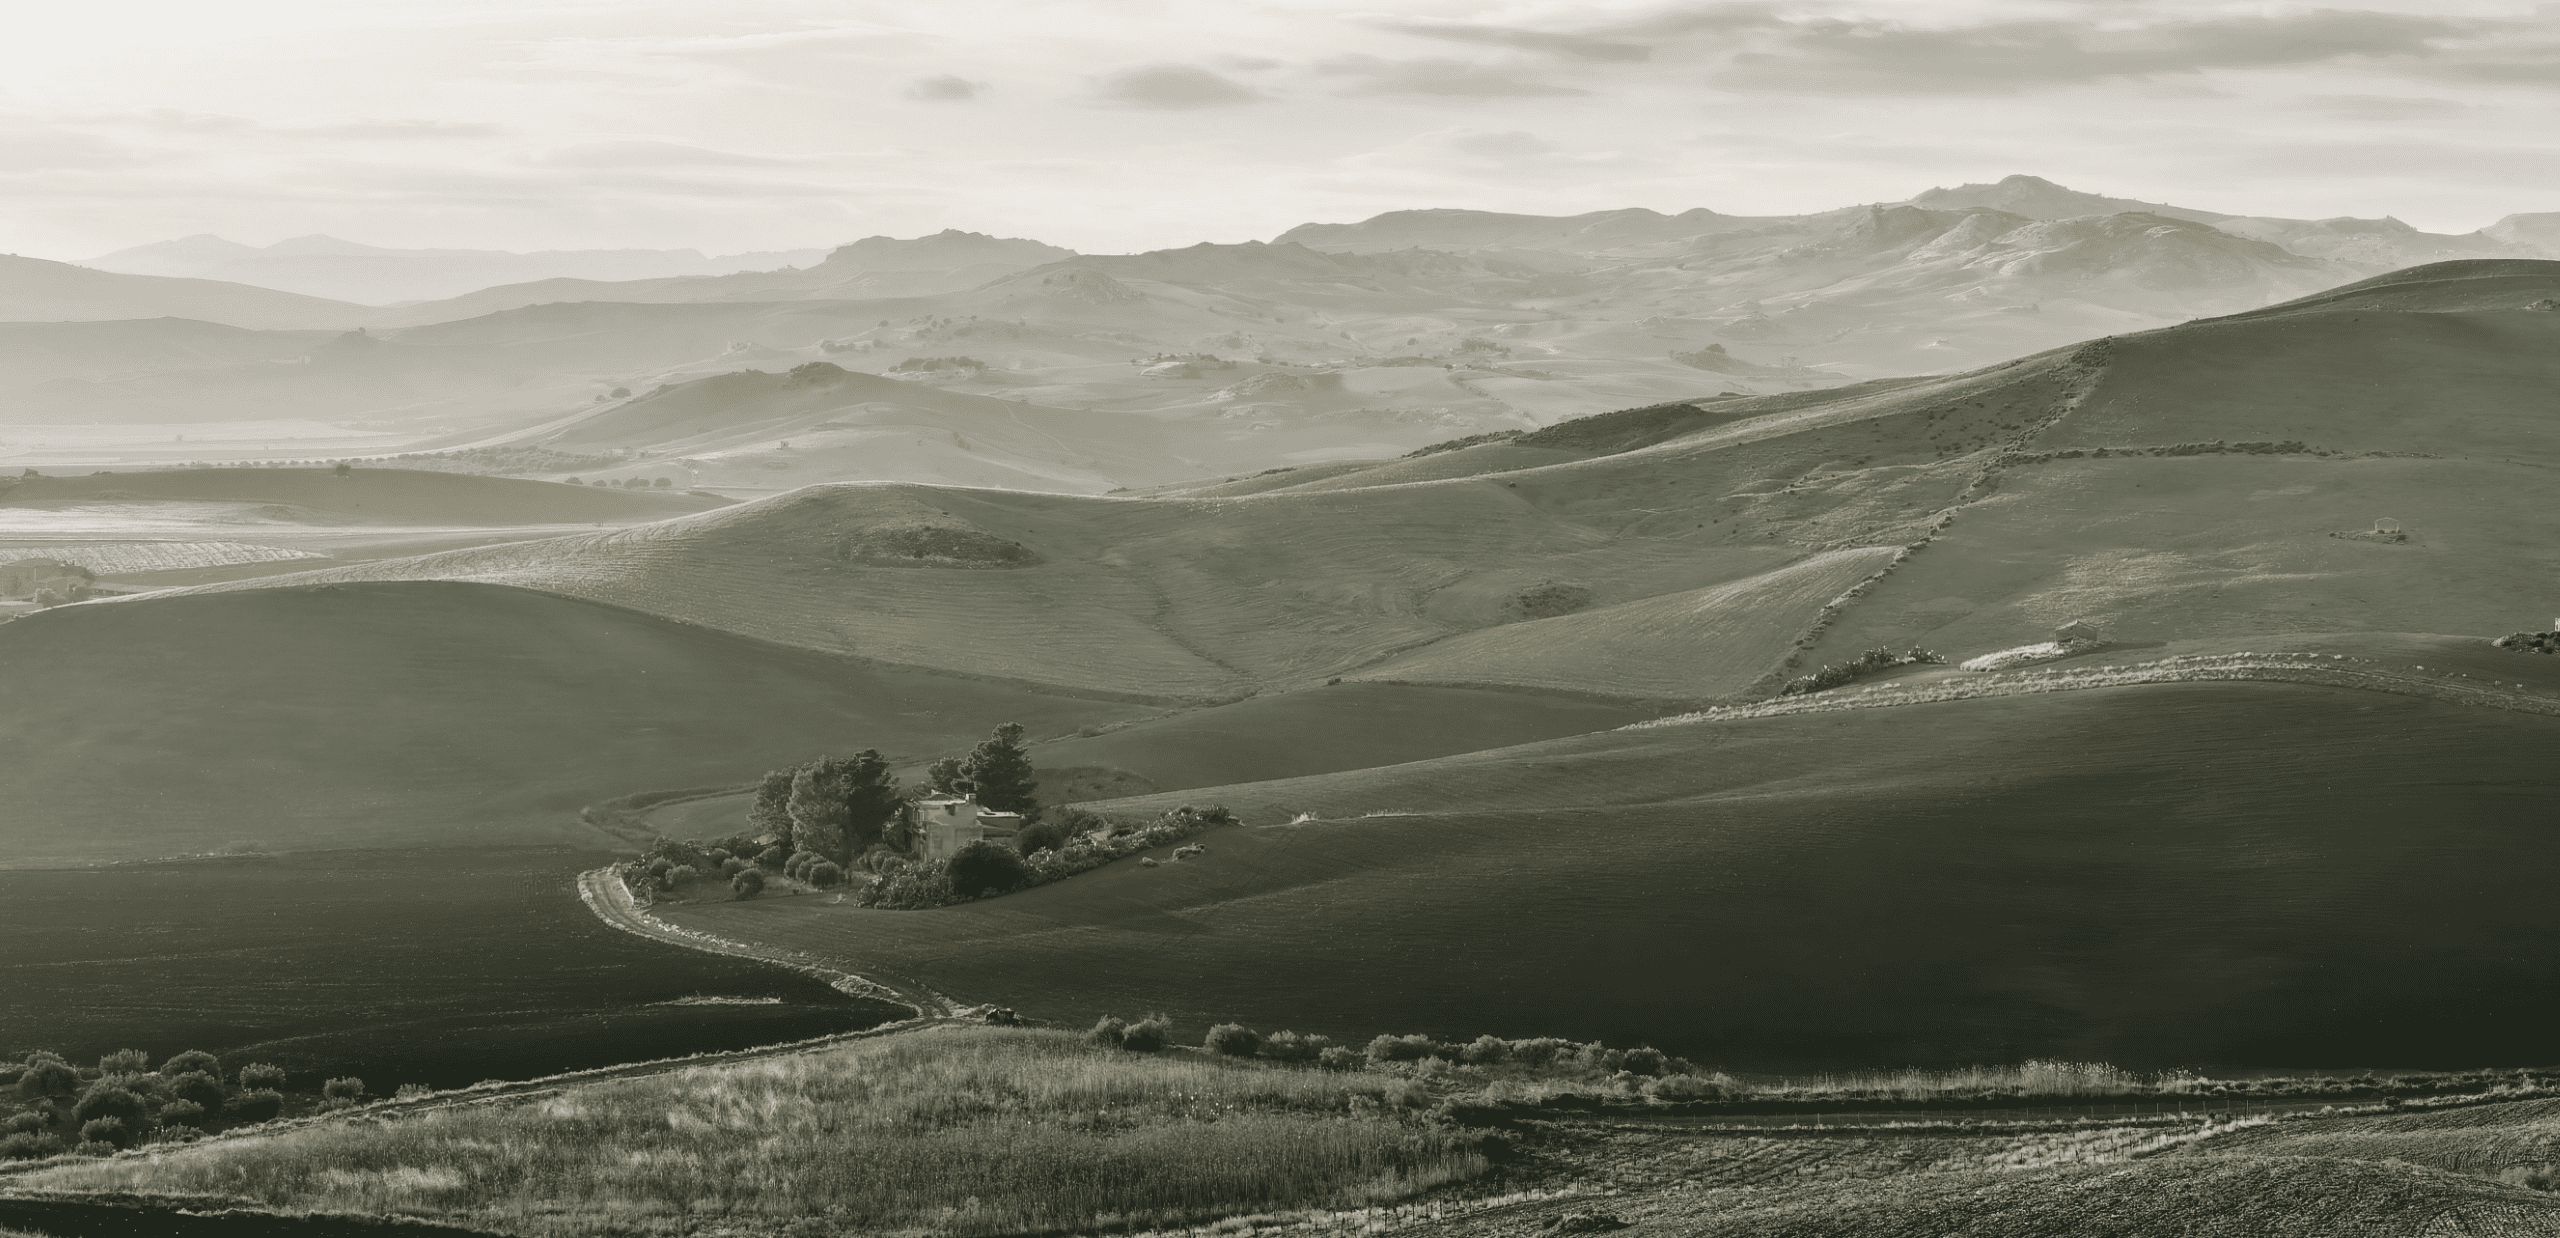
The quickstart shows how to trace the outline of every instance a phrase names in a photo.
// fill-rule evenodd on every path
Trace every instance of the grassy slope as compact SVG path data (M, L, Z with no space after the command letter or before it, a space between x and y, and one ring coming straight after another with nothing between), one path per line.
M2400 1162L2491 1178L2511 1169L2540 1169L2560 1162L2560 1101L2533 1100L2407 1115L2358 1117L2328 1122L2252 1127L2234 1131L2182 1150L2196 1156L2313 1157Z
M656 520L726 506L725 500L688 494L569 486L555 483L404 469L357 468L342 478L329 469L221 468L34 478L0 492L0 503L136 501L209 501L284 505L331 517L378 523L490 526Z
M804 905L702 907L669 913L676 923L790 946L1063 1020L1161 1007L1194 1024L1222 1018L1361 1036L1389 1029L1642 1038L1732 1066L1773 1067L2074 1056L2143 1065L2224 1062L2427 1064L2541 1056L2554 969L2536 885L2560 846L2539 824L2560 810L2560 791L2518 776L2560 739L2560 720L2347 690L2264 684L2178 684L1616 732L1354 773L1181 793L1124 805L1224 801L1252 824L1211 836L1208 856L1155 870L1124 864L999 900L918 914Z
M274 1136L183 1148L146 1161L65 1165L19 1180L37 1188L231 1195L268 1207L355 1213L418 1212L528 1235L689 1232L705 1216L766 1233L799 1218L825 1217L828 1230L962 1234L1092 1231L1100 1221L1144 1229L1261 1210L1377 1204L1481 1173L1486 1163L1453 1134L1377 1105L1397 1081L1195 1057L1152 1059L1084 1045L1068 1034L984 1029L892 1036L774 1059L569 1087L541 1103L455 1108L389 1124L325 1124Z
M11 686L10 707L0 714L0 800L15 805L0 832L0 864L22 867L156 856L250 844L279 849L605 840L576 820L579 806L633 791L745 780L774 765L864 746L923 755L962 746L1009 719L1047 735L1133 715L1130 707L917 672L888 671L568 598L468 584L414 583L248 591L66 607L0 626L0 674Z

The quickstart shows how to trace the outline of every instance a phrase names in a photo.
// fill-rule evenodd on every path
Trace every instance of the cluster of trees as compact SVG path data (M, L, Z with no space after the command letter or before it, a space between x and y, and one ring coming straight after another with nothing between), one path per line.
M666 891L715 871L728 878L736 897L753 897L776 874L822 889L841 884L853 868L887 873L912 866L921 842L913 803L932 795L973 795L984 809L1020 813L1026 823L1012 848L997 848L1003 859L990 862L981 843L967 851L969 873L1011 860L1010 870L966 877L973 885L1010 888L1022 855L1067 844L1067 832L1059 823L1042 822L1035 775L1020 725L1007 722L965 756L934 762L919 785L903 787L881 752L868 748L848 757L829 757L766 773L758 784L745 833L709 842L661 840L626 877L636 888ZM1099 818L1069 810L1070 823L1099 823Z
M145 1142L184 1142L220 1125L243 1125L271 1120L283 1112L285 1071L266 1063L243 1066L227 1083L221 1061L210 1053L190 1051L174 1055L154 1070L145 1051L129 1049L103 1056L94 1070L76 1068L55 1052L36 1051L17 1064L0 1063L0 1084L8 1084L18 1104L0 1123L0 1160L34 1159L68 1152L100 1156ZM335 1079L324 1086L328 1108L352 1105L364 1097L361 1079Z
M788 839L791 852L807 852L842 866L914 854L918 841L912 801L930 795L973 795L984 809L1019 813L1027 823L1036 823L1043 809L1036 796L1037 779L1024 743L1025 728L1006 722L964 757L933 762L919 787L903 789L880 752L868 748L848 758L824 758L796 767L768 772L760 782L748 819L752 831Z
M1858 659L1842 664L1825 664L1813 673L1792 679L1783 686L1779 695L1799 695L1817 692L1844 685L1871 673L1917 664L1944 664L1945 658L1932 651L1915 647L1898 654L1883 646L1866 650Z

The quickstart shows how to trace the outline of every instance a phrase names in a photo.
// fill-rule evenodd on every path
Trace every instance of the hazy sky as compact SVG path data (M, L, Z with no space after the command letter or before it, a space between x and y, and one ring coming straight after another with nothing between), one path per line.
M2468 231L2509 212L2560 211L2560 5L2442 0L2347 6L2128 0L1905 0L1883 3L1056 0L506 0L17 0L0 54L0 250L67 259L203 231L254 244L315 232L401 247L784 249L961 227L1105 252L1270 236L1296 223L1439 205L1559 214L1627 206L1758 214L1820 210L2024 171L2097 192L2234 212L2314 217L2393 214L2429 230Z

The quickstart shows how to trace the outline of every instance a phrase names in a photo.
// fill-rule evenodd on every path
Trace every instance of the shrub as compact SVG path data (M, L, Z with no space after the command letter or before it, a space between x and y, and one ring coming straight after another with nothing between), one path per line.
M184 1143L191 1142L203 1138L204 1132L194 1127L185 1125L163 1125L152 1132L150 1142L157 1144Z
M1367 1060L1363 1053L1345 1046L1334 1045L1321 1048L1316 1060L1322 1069L1342 1071L1358 1070L1366 1065Z
M102 1080L91 1085L81 1096L72 1113L74 1122L84 1125L104 1116L122 1119L128 1128L139 1130L146 1124L147 1109L143 1101L131 1091L108 1081Z
M12 1116L0 1125L0 1135L5 1135L40 1132L51 1125L51 1114L31 1112L22 1112Z
M1398 1036L1382 1034L1372 1040L1365 1051L1369 1061L1376 1063L1415 1061L1437 1054L1444 1048L1426 1036L1417 1034Z
M427 1085L419 1083L408 1083L397 1086L393 1098L400 1100L422 1099L433 1095L433 1089Z
M732 852L725 848L719 847L712 847L706 854L709 861L715 865L722 864L733 858Z
M825 858L817 853L805 850L794 853L786 861L781 869L786 876L799 880L805 880L807 871L819 863L824 862Z
M220 1083L212 1076L200 1071L190 1071L173 1077L164 1075L168 1092L177 1099L173 1103L192 1102L206 1111L218 1111L222 1106L225 1095Z
M58 1155L64 1150L61 1141L50 1134L29 1132L8 1135L0 1138L0 1161L34 1159Z
M229 1110L235 1118L248 1123L269 1121L279 1116L283 1110L284 1098L278 1091L262 1088L244 1092L230 1101Z
M1104 1015L1086 1033L1086 1041L1101 1047L1117 1048L1123 1045L1128 1028L1124 1021L1116 1017Z
M1563 1051L1575 1048L1573 1042L1558 1038L1532 1038L1508 1041L1510 1060L1529 1066L1544 1066L1552 1063Z
M1459 1060L1466 1065L1488 1065L1501 1063L1509 1058L1511 1050L1511 1042L1489 1035L1482 1035L1459 1051Z
M741 899L753 897L763 890L765 883L762 871L747 867L734 874L731 884L735 897Z
M24 1097L33 1098L70 1095L78 1089L79 1082L77 1072L58 1060L31 1061L17 1083L19 1094Z
M808 883L819 888L831 888L841 883L844 879L844 870L833 862L823 860L808 867L805 878Z
M746 861L733 857L720 861L719 870L723 876L734 877L749 867Z
M780 870L786 862L788 857L784 848L777 844L767 848L756 857L754 862L760 867L772 870Z
M666 873L665 878L670 888L683 882L691 880L699 875L697 869L690 865L676 865Z
M83 1141L70 1148L70 1155L88 1157L103 1157L112 1156L119 1149L112 1143L93 1141Z
M1316 1060L1330 1044L1329 1038L1318 1035L1304 1035L1284 1030L1262 1039L1261 1054L1274 1060L1289 1062L1304 1062Z
M1029 882L1031 872L1018 853L993 843L982 840L964 846L949 861L949 878L954 893L966 898L1010 890Z
M1622 1069L1640 1076L1659 1076L1665 1073L1668 1063L1665 1054L1647 1046L1625 1051L1620 1064Z
M1155 1052L1166 1048L1171 1042L1170 1022L1162 1015L1156 1015L1127 1027L1120 1043L1123 1049L1136 1052Z
M1253 1057L1260 1050L1262 1039L1258 1033L1237 1023L1226 1023L1213 1026L1204 1038L1203 1047L1218 1055L1236 1057Z
M189 1127L200 1126L206 1119L206 1110L204 1106L189 1100L181 1099L170 1102L161 1108L158 1118L164 1127L174 1126Z
M98 1063L101 1075L141 1074L149 1070L149 1058L147 1052L137 1049L125 1049L103 1056Z
M244 1091L266 1090L272 1091L281 1089L287 1080L287 1075L281 1068L268 1064L252 1064L242 1068L238 1073L237 1084Z
M165 1076L174 1076L191 1072L201 1072L218 1080L221 1076L220 1062L214 1055L202 1051L190 1050L171 1057L162 1064L161 1073Z
M1649 1080L1641 1087L1645 1094L1658 1100L1677 1101L1720 1099L1731 1094L1732 1089L1720 1081L1687 1074L1678 1074Z
M1015 842L1016 851L1023 856L1030 856L1042 850L1062 850L1066 844L1069 832L1057 823L1042 822L1026 826L1018 833Z
M325 1081L322 1092L324 1098L334 1100L361 1100L365 1094L365 1083L358 1077L340 1077Z
M136 1131L119 1117L107 1116L88 1121L81 1126L80 1132L83 1143L105 1144L115 1148L127 1147L133 1140Z

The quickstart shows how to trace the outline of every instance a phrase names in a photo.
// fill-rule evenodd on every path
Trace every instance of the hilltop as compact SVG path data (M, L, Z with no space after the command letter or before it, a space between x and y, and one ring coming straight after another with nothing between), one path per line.
M319 234L292 238L261 247L246 246L206 233L189 237L128 248L81 261L82 266L119 273L213 279L369 305L381 305L454 296L493 285L561 277L614 280L710 275L814 263L824 251L804 250L706 256L696 250L586 250L522 253L488 250L380 247Z
M0 254L0 321L30 322L122 320L179 317L257 330L347 329L366 322L371 311L356 304L214 280L107 273L71 264Z

